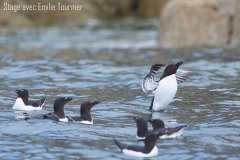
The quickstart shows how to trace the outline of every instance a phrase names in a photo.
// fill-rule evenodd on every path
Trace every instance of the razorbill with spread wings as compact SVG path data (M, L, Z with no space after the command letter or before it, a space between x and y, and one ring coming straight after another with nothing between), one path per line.
M149 109L155 111L159 111L163 110L167 107L169 103L171 103L177 91L178 84L186 80L192 72L178 69L180 65L184 64L182 63L184 62L180 61L175 64L170 64L166 66L162 75L161 75L159 80L157 81L154 80L154 77L157 71L161 68L165 66L164 64L156 64L151 67L150 71L146 77L144 79L142 83L142 90L147 94L153 94L153 98Z

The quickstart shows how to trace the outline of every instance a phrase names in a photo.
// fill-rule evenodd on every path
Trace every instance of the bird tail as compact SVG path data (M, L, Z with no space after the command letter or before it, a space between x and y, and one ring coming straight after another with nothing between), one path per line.
M49 114L45 114L43 117L43 119L49 119Z
M45 97L40 100L41 101L41 105L39 106L43 106L45 102Z
M113 140L117 146L121 149L121 151L124 149L125 145L114 139Z

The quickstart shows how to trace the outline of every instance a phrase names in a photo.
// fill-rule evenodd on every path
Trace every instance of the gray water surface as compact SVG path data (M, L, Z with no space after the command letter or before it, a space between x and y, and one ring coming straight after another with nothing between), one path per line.
M237 160L240 156L240 121L239 117L240 101L240 91L239 87L240 75L240 58L237 50L233 49L211 48L206 47L186 49L157 49L156 28L123 28L117 27L101 29L96 29L88 25L84 27L27 29L11 32L1 32L0 37L0 70L0 103L1 107L0 114L0 144L1 148L0 159L129 159L133 158L122 154L113 142L113 138L130 144L132 143L143 144L135 140L136 128L132 116L139 116L145 118L160 118L166 121L166 125L171 127L183 124L188 125L181 138L159 140L157 144L159 151L159 155L150 159L226 159ZM172 63L180 59L185 61L181 68L192 70L193 74L187 81L179 85L179 89L174 101L165 112L149 112L148 109L151 102L151 96L146 96L141 89L141 82L148 72L152 64L159 63ZM70 96L74 98L65 107L65 115L78 115L81 102L97 99L102 102L91 109L94 120L94 125L87 125L71 123L54 122L49 120L42 119L43 115L53 110L53 102L56 96ZM46 97L47 101L42 111L26 112L16 112L11 109L17 96L14 91L18 88L25 88L29 90L31 99ZM154 26L156 25L156 21L147 21ZM176 120L176 122L167 122L167 120Z

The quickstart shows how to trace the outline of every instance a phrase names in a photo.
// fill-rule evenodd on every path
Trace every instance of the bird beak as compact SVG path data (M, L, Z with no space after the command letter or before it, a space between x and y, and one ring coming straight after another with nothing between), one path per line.
M178 67L184 63L181 61L178 62L174 65L177 66L178 66Z
M73 99L71 97L67 97L65 98L67 101L71 101Z
M93 103L95 105L99 103L100 103L100 101L94 100L89 103Z

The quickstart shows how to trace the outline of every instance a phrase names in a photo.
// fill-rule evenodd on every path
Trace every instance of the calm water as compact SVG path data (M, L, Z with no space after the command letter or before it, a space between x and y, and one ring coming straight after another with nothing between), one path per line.
M159 151L159 155L151 159L224 159L237 160L240 156L240 121L239 117L240 101L240 91L239 87L240 75L240 57L237 49L206 48L177 49L156 49L157 41L156 20L151 20L133 22L129 19L124 21L122 25L114 22L109 28L104 21L91 21L86 25L55 28L42 28L7 32L0 31L0 81L1 85L0 96L0 144L1 148L0 159L129 159L133 158L121 154L113 142L113 138L129 143L137 143L135 138L136 128L132 116L139 116L145 118L160 118L164 120L175 119L175 123L165 122L169 126L174 126L182 124L188 125L182 137L174 139L159 140L157 144ZM191 69L194 73L191 78L180 86L174 101L165 112L149 112L148 109L152 98L144 95L141 89L141 82L147 73L151 65L157 63L170 63L181 59L185 62L180 68ZM83 101L97 99L102 101L91 110L94 120L94 125L86 125L70 123L59 123L42 119L43 114L51 112L53 102L56 96L70 96L74 98L65 107L66 115L79 115L79 106ZM15 112L11 109L17 96L15 92L15 88L25 88L29 90L31 99L46 97L47 101L44 110L24 113ZM99 29L95 26L105 26ZM29 120L23 120L26 116Z

